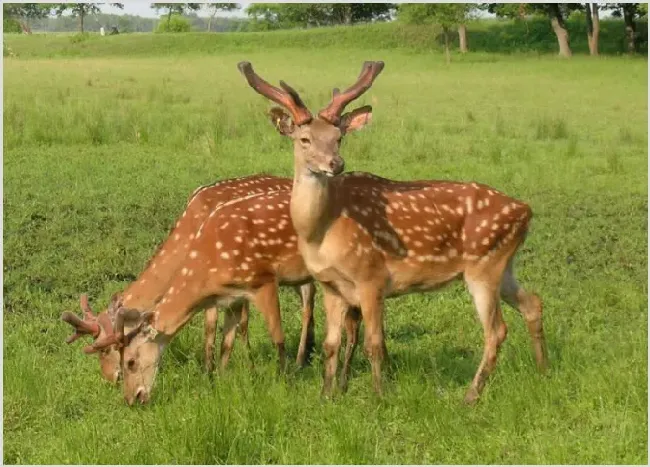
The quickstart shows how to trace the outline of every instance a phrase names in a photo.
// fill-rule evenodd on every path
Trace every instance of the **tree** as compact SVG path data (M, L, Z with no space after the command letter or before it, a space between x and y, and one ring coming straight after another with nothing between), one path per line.
M450 35L451 31L454 27L458 28L461 51L466 53L467 49L467 43L465 22L470 11L474 8L473 4L434 3L430 4L423 3L421 4L401 4L398 9L398 18L403 21L409 24L429 24L439 26L443 33L445 54L447 63L451 62L450 51Z
M636 51L636 18L648 13L647 12L647 4L629 3L607 3L604 8L607 9L612 10L612 16L621 18L621 15L624 19L626 35L627 49L630 54L634 54ZM643 8L639 8L642 4Z
M52 10L52 4L40 3L3 3L3 16L5 20L13 20L19 24L20 28L23 32L32 33L28 25L26 21L31 20L44 18L50 15Z
M219 11L231 11L240 9L240 5L235 3L209 3L205 4L207 11L208 9L209 17L207 28L207 31L210 32L213 19Z
M494 13L498 16L521 19L527 14L543 14L548 16L558 41L559 55L563 57L570 57L572 54L570 47L569 34L565 22L565 18L570 12L583 9L582 5L578 3L540 3L504 4L490 3L487 8L489 12Z
M253 3L246 8L246 13L252 21L252 26L258 29L273 29L335 25L344 24L348 25L362 22L381 21L389 19L394 8L394 4L366 3L289 3L285 4L265 3Z
M95 15L101 12L100 7L103 3L58 3L60 4L55 4L54 9L57 15L59 16L63 15L66 11L69 11L73 17L79 18L79 29L80 33L84 33L84 23L85 17L89 14ZM109 4L123 10L124 5L121 3L111 3Z
M202 4L198 3L153 3L149 6L158 12L161 10L168 9L167 18L167 31L172 26L170 25L172 14L184 15L183 14L188 11L197 11L201 8Z
M589 4L591 3L585 3L585 11L587 27L588 41L590 55L594 56L598 55L599 25L599 7L597 3Z

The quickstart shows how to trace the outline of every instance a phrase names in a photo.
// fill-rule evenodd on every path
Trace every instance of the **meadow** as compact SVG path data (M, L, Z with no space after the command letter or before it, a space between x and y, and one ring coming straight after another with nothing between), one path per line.
M232 47L209 53L123 55L71 57L21 56L4 59L4 66L3 461L11 464L290 463L648 464L647 429L647 243L648 205L647 60L622 57L579 57L564 62L552 56L470 54L445 64L444 55L404 49L292 48L290 43L265 50ZM369 366L361 351L356 354L348 393L330 402L321 400L323 319L321 298L316 299L317 349L311 367L276 377L275 355L259 312L251 312L251 343L257 368L251 373L239 340L227 372L210 377L202 371L202 316L195 317L166 350L150 406L127 408L119 389L101 381L96 358L83 355L80 344L65 345L70 328L58 319L64 309L78 311L79 294L87 292L96 311L105 307L111 295L136 278L183 208L193 188L219 179L253 173L292 174L291 144L277 135L264 114L270 105L246 85L235 64L245 58L271 83L283 79L296 88L313 109L326 104L332 89L354 81L364 60L385 60L385 71L357 104L373 103L374 120L366 130L348 136L341 149L348 170L362 170L397 179L419 178L477 180L528 202L535 212L531 232L514 265L521 284L542 296L551 370L545 377L536 372L525 325L515 310L503 306L509 334L479 405L466 408L461 401L481 357L482 333L469 295L461 282L439 292L391 299L386 308L387 345L391 359L382 400L372 394ZM289 356L296 357L301 309L293 291L287 290L280 296ZM16 38L16 50L46 38Z

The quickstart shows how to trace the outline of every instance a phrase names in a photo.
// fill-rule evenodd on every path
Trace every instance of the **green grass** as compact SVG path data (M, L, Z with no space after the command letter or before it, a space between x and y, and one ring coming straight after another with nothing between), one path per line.
M647 62L617 58L601 60L472 56L446 67L441 54L419 55L396 51L277 50L198 57L4 60L4 463L360 463L554 463L647 463ZM531 232L515 266L522 285L541 294L552 369L547 378L536 374L525 325L513 309L504 310L510 333L479 406L464 407L461 400L481 357L482 334L469 296L460 283L435 294L406 296L389 301L386 312L387 344L392 359L382 402L372 396L369 365L360 351L355 359L349 393L327 404L319 399L322 369L319 355L310 369L291 372L284 381L275 377L274 352L259 313L251 313L251 341L258 369L250 373L239 341L227 373L212 380L202 373L202 321L199 316L185 328L166 351L150 407L128 409L119 390L101 382L96 359L83 355L80 344L64 345L69 328L57 319L64 309L77 310L79 293L88 292L96 310L105 306L111 294L134 279L179 214L193 188L216 179L264 171L289 176L293 170L290 144L277 135L263 114L269 105L247 86L234 65L247 58L265 78L275 83L281 78L297 88L313 108L325 104L333 86L345 86L355 78L364 59L385 59L386 69L358 105L371 102L376 110L371 128L347 137L342 150L349 170L365 170L393 178L441 178L482 181L530 203L535 213ZM299 335L299 305L294 293L286 290L281 297L289 354L295 356ZM323 338L323 314L319 298L316 312L318 349Z

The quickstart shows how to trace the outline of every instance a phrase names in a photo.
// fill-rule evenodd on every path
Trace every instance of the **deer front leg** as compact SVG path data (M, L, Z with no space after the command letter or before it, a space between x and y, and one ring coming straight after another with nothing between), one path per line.
M330 397L333 391L333 387L338 361L341 339L341 327L344 313L347 311L348 306L344 299L328 288L324 286L324 295L323 299L326 317L326 336L323 344L325 364L324 367L324 382L322 392L322 397Z
M286 371L286 361L285 340L282 328L278 294L278 288L276 282L270 282L260 287L254 294L252 299L253 303L263 315L265 319L270 336L277 349L278 353L279 364L278 369L280 373Z
M244 342L249 361L250 369L253 370L254 368L254 364L253 357L250 345L248 330L249 318L249 305L248 301L244 301L241 308L240 319L238 327L240 336Z
M211 306L205 310L204 319L204 368L207 373L211 373L214 369L214 350L216 338L218 315L218 310L216 306Z
M314 332L314 323L313 314L316 289L314 283L309 283L295 288L296 292L300 295L302 302L302 325L300 342L296 362L299 367L304 367L307 363L313 350L315 345Z
M385 345L383 331L383 309L384 305L382 289L372 284L361 287L358 286L362 317L365 322L364 345L365 352L371 363L373 386L375 392L380 398L382 394L381 371L381 367L384 356Z

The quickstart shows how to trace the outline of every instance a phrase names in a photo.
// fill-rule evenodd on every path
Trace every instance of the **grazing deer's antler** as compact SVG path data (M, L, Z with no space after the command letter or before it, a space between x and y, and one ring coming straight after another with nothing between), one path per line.
M106 335L98 339L92 344L84 348L84 353L94 353L105 349L115 345L119 348L128 345L129 340L141 329L151 315L150 312L141 312L137 310L131 309L120 308L115 315L115 321L112 327L104 327ZM125 321L139 320L138 324L127 334L124 333Z
M340 121L341 115L345 107L351 102L359 97L371 87L374 81L384 68L384 61L366 61L363 65L362 70L358 78L356 83L341 93L338 88L334 88L332 99L328 106L319 112L319 117L328 122L334 125L338 125Z
M95 314L93 312L88 303L88 298L86 294L82 294L80 298L80 306L85 317L82 319L70 311L63 312L61 316L61 320L71 325L75 330L74 334L70 336L66 339L66 343L70 344L86 334L96 338L100 335L100 325Z
M310 122L313 118L311 113L295 90L282 80L280 83L282 90L270 84L255 73L250 62L243 61L238 64L239 71L245 76L249 84L256 92L281 105L287 109L292 115L294 123L299 126Z

